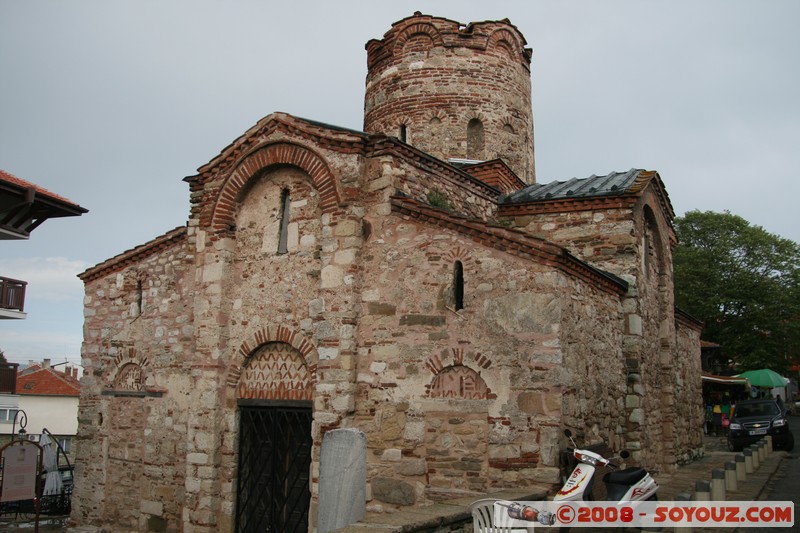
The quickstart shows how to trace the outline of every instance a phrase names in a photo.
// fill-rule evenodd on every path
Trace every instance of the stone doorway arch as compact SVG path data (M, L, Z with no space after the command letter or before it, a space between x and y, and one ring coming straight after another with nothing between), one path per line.
M239 419L239 439L236 482L236 531L240 533L269 530L292 532L304 532L308 530L311 501L310 470L313 444L312 431L312 419L313 371L298 348L285 341L275 341L262 344L246 358L235 386Z

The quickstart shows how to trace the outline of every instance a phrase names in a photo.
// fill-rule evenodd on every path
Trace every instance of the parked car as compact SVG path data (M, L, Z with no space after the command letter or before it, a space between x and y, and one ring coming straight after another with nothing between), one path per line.
M775 400L768 399L742 401L736 404L731 417L728 435L728 446L731 451L739 451L744 447L755 442L768 435L772 437L773 447L784 449L788 451L792 450L794 445L794 438L789 426L789 422L786 411L781 409Z

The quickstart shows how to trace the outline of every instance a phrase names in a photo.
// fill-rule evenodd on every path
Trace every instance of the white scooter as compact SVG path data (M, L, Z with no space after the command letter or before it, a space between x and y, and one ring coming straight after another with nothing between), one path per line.
M564 433L573 444L572 454L578 462L564 485L554 497L554 501L576 501L583 500L590 501L594 499L592 493L595 472L597 466L618 469L618 465L596 453L588 450L578 449L570 430L566 429ZM633 502L647 500L657 500L658 484L644 468L631 467L607 473L602 479L607 489L607 501ZM621 457L626 458L629 454L622 452Z

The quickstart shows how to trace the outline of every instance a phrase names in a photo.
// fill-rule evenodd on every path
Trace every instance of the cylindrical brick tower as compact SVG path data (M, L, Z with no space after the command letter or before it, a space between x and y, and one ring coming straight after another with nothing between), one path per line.
M365 99L364 132L392 135L443 160L455 159L482 160L502 159L526 183L535 183L535 176L530 71L531 53L521 33L508 20L471 23L467 26L451 20L416 13L395 23L382 39L367 42L368 62Z

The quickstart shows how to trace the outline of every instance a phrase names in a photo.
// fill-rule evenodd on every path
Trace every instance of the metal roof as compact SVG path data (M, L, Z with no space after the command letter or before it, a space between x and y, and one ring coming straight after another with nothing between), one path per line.
M545 184L533 184L511 194L503 196L500 200L502 204L531 202L535 201L572 198L584 198L602 196L617 196L628 192L643 169L631 169L626 172L613 172L604 176L593 175L587 178L573 178L567 181L557 181Z

